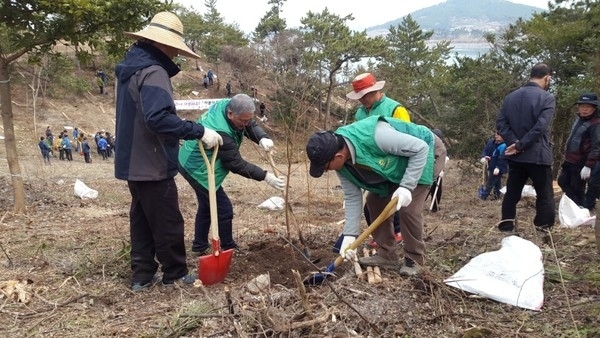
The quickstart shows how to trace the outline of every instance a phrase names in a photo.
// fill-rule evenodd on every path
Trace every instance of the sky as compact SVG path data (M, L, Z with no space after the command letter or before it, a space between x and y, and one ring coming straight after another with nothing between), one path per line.
M308 11L319 13L327 7L329 11L340 16L345 16L352 13L355 19L347 25L354 30L361 30L388 22L404 16L417 10L445 2L445 0L317 0L287 0L282 7L282 15L289 27L299 27L301 18L305 16ZM267 0L216 0L217 9L228 23L237 23L240 29L247 33L252 32L260 20L270 8ZM174 0L186 7L192 7L201 13L205 13L204 0ZM548 0L510 0L508 1L547 9ZM390 4L394 4L392 9Z

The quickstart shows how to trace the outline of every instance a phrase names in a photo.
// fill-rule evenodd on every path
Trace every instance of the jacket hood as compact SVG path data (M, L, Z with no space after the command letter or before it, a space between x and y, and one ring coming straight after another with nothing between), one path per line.
M179 67L162 52L158 49L150 44L138 42L131 47L127 53L127 57L120 63L115 68L116 77L119 79L119 83L127 82L131 76L141 69L143 69L153 65L160 65L168 72L169 77L173 77L180 71Z

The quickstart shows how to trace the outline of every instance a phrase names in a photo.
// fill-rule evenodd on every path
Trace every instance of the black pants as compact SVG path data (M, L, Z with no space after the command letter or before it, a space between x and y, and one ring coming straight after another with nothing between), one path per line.
M190 183L196 194L198 202L198 208L195 219L195 233L192 247L192 251L201 253L212 247L209 241L210 221L210 208L208 190L201 185L182 168L180 166L179 170L182 176ZM222 250L226 250L237 247L232 235L233 205L222 187L219 187L216 192L217 202L218 226L218 231L220 239L220 245Z
M501 215L502 220L515 219L516 215L516 208L517 204L521 198L522 190L528 179L531 179L537 195L536 200L536 214L533 221L534 225L541 228L550 228L554 225L555 219L555 213L554 194L552 184L552 173L550 165L542 165L516 162L509 160L509 172L507 182L507 190L503 199ZM514 221L505 221L500 223L499 229L503 231L511 231L514 227Z
M596 199L600 197L600 162L597 162L594 168L592 168L591 176L588 181L587 190L584 197L583 206L591 210L595 208L596 203Z
M493 198L496 199L500 198L501 193L500 192L501 188L502 174L494 175L493 174L493 169L492 171L488 171L488 176L483 194L480 199L486 200L488 197L493 191Z
M434 180L433 184L430 188L429 192L427 196L431 196L432 200L432 205L431 210L432 212L436 212L438 211L440 207L439 205L441 201L442 195L442 188L443 178L439 177L435 180Z
M583 206L586 182L581 179L580 173L583 166L570 163L564 162L561 167L561 172L557 180L559 185L564 193L579 206Z
M156 272L160 262L164 280L173 280L185 276L188 272L184 240L184 221L179 208L177 187L173 178L159 181L127 181L132 198L130 213L131 263L132 273L132 283L144 283L150 281Z
M84 157L85 163L91 163L90 158L90 153L88 152L84 152Z

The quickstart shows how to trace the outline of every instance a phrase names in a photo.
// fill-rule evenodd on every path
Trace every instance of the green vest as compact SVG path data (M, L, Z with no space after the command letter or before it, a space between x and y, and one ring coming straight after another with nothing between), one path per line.
M412 123L408 123L391 117L372 116L365 119L337 129L334 133L344 137L352 143L355 149L356 164L360 166L364 166L368 167L376 173L394 184L400 184L408 164L408 157L397 156L386 153L379 149L373 137L376 125L378 121L384 121L390 124L395 130L418 138L428 143L429 149L427 163L417 184L430 185L435 181L433 177L434 167L434 137L431 131L426 127ZM389 184L372 185L368 185L363 182L344 166L339 172L343 176L357 186L368 191L375 193L382 197L388 196L391 193Z
M359 121L371 116L378 115L388 117L392 117L394 110L399 106L403 106L400 103L384 95L381 100L374 103L370 111L367 111L364 106L360 107L355 114L355 120Z
M179 163L191 177L208 190L208 179L206 167L201 153L198 147L203 143L198 140L186 140L183 144L179 151ZM223 132L233 138L239 150L243 138L241 132L237 131L228 123L226 115L226 107L231 99L225 99L217 102L211 106L207 112L201 115L197 122L208 128L219 132ZM230 171L223 167L221 160L217 157L215 164L215 184L217 189L219 188ZM214 149L206 149L207 156L210 160Z

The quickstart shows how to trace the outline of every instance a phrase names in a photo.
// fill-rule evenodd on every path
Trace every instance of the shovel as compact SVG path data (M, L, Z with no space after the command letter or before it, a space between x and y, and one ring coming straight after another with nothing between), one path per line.
M386 206L382 212L358 238L349 245L348 250L352 250L358 248L368 237L375 230L383 223L383 221L392 216L396 211L396 209L398 198L394 197ZM332 275L336 267L340 265L344 260L343 253L342 253L322 272L316 273L304 279L304 285L321 285L328 276Z
M214 167L218 150L218 145L215 146L210 162L201 143L199 141L199 147L201 152L207 169L210 212L210 232L212 244L212 254L199 257L198 266L198 278L205 285L210 285L222 282L225 278L229 270L231 263L233 252L232 248L221 252L218 225L218 217L216 195L215 176Z
M285 205L287 209L292 216L294 226L297 232L298 237L303 247L302 252L305 258L311 260L311 255L310 250L304 238L301 230L297 223L296 219L293 213L291 206L286 199ZM270 164L275 176L279 177L281 173L277 168L273 159L271 152L267 151L266 153ZM286 192L283 192L283 196L285 200L285 196Z
M486 163L484 163L482 171L482 183L480 186L478 190L478 196L479 198L483 198L485 193L486 177L487 165L488 167L487 160Z

